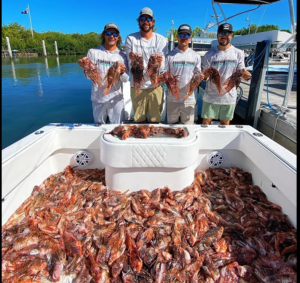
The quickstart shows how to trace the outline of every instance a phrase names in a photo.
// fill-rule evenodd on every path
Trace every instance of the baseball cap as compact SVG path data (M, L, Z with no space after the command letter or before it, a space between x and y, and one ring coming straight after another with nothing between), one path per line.
M233 32L233 29L231 24L229 23L224 23L220 25L219 26L217 31L218 33L222 31L226 31Z
M112 23L107 23L104 28L104 30L106 30L110 28L114 28L115 29L119 32L120 32L118 27L115 23L111 22Z
M148 15L152 17L153 19L153 12L150 8L147 7L143 8L140 12L140 16L146 14L144 15Z
M192 35L192 30L190 25L186 24L181 24L183 25L180 25L177 32L178 32L178 34L185 32L191 35Z

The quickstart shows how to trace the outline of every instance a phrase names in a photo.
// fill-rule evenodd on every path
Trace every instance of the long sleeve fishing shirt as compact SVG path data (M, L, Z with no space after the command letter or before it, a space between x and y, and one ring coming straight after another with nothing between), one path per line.
M97 65L97 67L101 72L100 76L101 76L102 82L108 70L117 60L126 66L126 70L120 77L120 81L114 83L109 92L106 96L103 93L105 89L105 85L101 88L96 84L92 83L91 98L92 101L100 103L105 103L105 102L114 100L119 101L124 99L122 89L122 83L129 81L129 71L127 67L128 63L127 62L127 58L124 52L123 52L117 48L113 51L109 51L104 48L104 46L99 46L101 47L90 49L88 52L87 56L91 61Z
M151 55L157 53L163 57L163 60L160 68L160 72L164 71L165 65L165 58L167 51L167 39L161 35L153 32L153 36L147 40L141 36L140 32L136 32L127 36L125 43L125 48L128 61L128 66L131 70L131 63L130 65L131 60L129 58L129 54L131 51L136 52L142 55L143 59L144 68L146 69L148 64L149 59ZM151 82L149 77L145 71L144 73L144 78L145 82L141 87L141 89L153 88L153 84ZM133 87L133 81L131 78L131 87Z
M231 45L229 48L224 51L218 49L217 47L209 51L203 56L202 61L202 73L206 69L211 66L218 70L220 74L221 78L221 84L236 71L245 68L244 59L244 53L242 50L238 49ZM206 87L203 99L204 102L225 105L231 105L236 104L237 91L235 86L228 92L220 96L215 84L210 79L206 83ZM223 90L226 86L222 86Z
M166 59L166 71L171 74L179 76L178 80L179 80L178 84L177 84L180 90L180 99L178 100L173 96L168 89L167 96L167 101L174 102L183 103L183 102L187 103L196 102L195 95L191 94L187 100L183 101L183 97L187 94L186 92L186 88L192 77L194 73L201 70L201 59L200 55L196 53L196 52L189 48L185 51L181 50L177 47L167 54Z

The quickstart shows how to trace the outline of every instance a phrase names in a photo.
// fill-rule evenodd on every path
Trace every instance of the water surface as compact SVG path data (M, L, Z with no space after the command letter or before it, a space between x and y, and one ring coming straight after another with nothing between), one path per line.
M83 70L77 63L78 59L85 55L68 55L70 56L50 57L46 58L42 57L32 58L15 58L11 60L8 58L2 58L2 150L22 138L31 133L50 123L93 123L92 104L90 99L91 89L91 81L86 79L83 74Z

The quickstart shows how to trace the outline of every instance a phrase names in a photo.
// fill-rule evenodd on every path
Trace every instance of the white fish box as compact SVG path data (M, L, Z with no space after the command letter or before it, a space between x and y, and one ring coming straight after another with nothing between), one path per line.
M145 139L130 138L123 140L104 134L118 125L105 125L98 127L94 125L58 124L50 124L38 130L39 134L33 133L10 146L2 150L2 223L4 224L7 220L31 193L35 185L39 185L50 175L63 171L67 165L78 166L77 169L88 169L93 168L106 169L106 181L108 186L120 190L137 190L144 189L153 190L159 187L169 186L170 190L180 190L192 183L194 174L194 170L201 171L213 165L227 168L235 166L253 174L253 184L260 186L270 201L280 205L294 226L297 227L296 218L296 178L297 172L295 155L250 126L228 126L224 128L214 125L203 127L199 125L185 126L189 134L185 138L163 137L153 137ZM79 166L75 158L78 151L85 151L89 157L88 162ZM155 156L160 159L155 161Z

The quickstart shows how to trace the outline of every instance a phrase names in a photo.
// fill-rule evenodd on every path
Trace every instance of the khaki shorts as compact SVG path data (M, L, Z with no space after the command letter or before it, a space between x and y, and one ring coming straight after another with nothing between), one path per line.
M141 92L139 96L136 96L135 92L135 88L131 87L131 96L132 104L134 112L134 121L139 122L146 121L147 117L147 111L149 115L150 122L161 122L161 114L163 106L163 89L160 85L159 87L155 89L151 88L147 89L141 89Z
M181 123L189 125L194 124L195 103L196 102L188 103L183 103L169 102L168 100L167 105L167 123L170 124L174 124L179 122L179 118L180 116Z
M204 101L203 100L202 113L201 117L207 119L209 119L232 120L234 115L235 107L236 106L235 104L231 105L224 105L208 103Z

